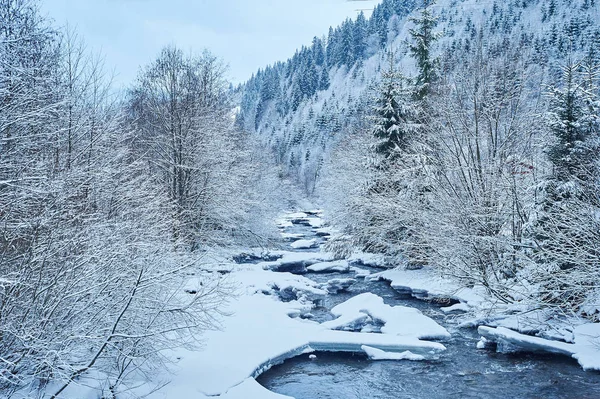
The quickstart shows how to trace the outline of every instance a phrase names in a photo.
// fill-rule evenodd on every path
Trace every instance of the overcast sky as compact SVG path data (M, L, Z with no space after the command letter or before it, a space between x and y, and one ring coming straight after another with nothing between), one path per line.
M206 47L230 65L229 73L231 80L237 83L245 81L259 68L276 61L288 59L299 46L310 43L314 36L320 36L327 33L329 26L335 26L348 17L356 17L358 9L372 9L380 0L349 1L345 0L41 0L42 12L61 26L67 23L78 31L90 48L105 55L107 66L117 72L116 83L120 85L127 84L135 78L140 66L152 61L164 45L175 44L187 51L199 51Z

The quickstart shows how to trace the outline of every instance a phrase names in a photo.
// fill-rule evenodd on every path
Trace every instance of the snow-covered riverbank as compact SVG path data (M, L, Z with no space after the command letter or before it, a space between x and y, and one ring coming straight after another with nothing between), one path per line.
M366 277L375 280L379 279L389 281L391 286L398 292L420 299L431 300L441 300L446 299L459 302L453 305L441 309L446 312L464 312L462 326L467 327L478 327L482 337L481 348L494 344L499 352L543 352L563 354L577 359L584 370L600 370L600 323L590 323L578 318L558 317L557 313L549 309L531 309L519 304L506 304L498 303L486 293L483 287L464 288L450 280L442 278L429 268L425 268L418 270L393 269Z
M337 351L362 352L374 359L420 360L439 356L446 349L442 343L423 339L443 340L450 337L446 329L416 309L386 305L377 295L365 293L354 297L330 310L338 318L322 323L310 320L310 312L328 293L328 284L319 284L296 273L319 272L351 272L360 277L372 280L387 280L396 291L422 299L440 299L449 298L457 304L441 309L446 312L464 312L465 326L470 322L475 326L481 324L482 348L498 341L498 350L546 351L573 356L586 369L600 369L600 345L595 344L600 331L597 324L588 324L574 331L574 343L566 343L521 334L504 327L528 326L517 331L525 331L534 328L532 322L525 323L522 315L512 314L504 307L498 316L488 315L487 324L481 316L482 312L489 309L488 298L482 288L461 288L449 281L441 278L427 268L415 271L389 270L369 275L330 254L310 250L311 245L292 245L290 251L272 251L265 261L248 264L230 264L229 282L238 287L238 295L227 306L220 330L206 333L203 351L179 350L168 355L178 359L176 368L163 378L172 380L165 388L152 394L151 398L193 397L197 398L220 397L226 399L285 398L267 390L255 381L255 377L287 359L317 351ZM306 214L294 213L279 221L287 240L295 233L285 232L289 227L308 219ZM382 324L378 334L372 332L369 323L375 321ZM317 217L313 215L308 225L321 228L322 224L314 221Z
M231 264L230 283L238 287L238 296L229 303L220 330L206 333L204 351L179 350L168 355L179 359L168 386L150 396L151 398L202 397L241 398L246 399L283 397L269 392L256 383L254 378L272 366L292 357L317 351L363 352L381 358L401 358L418 360L434 356L446 349L442 343L423 340L419 338L443 339L450 336L445 329L416 309L387 306L377 295L365 294L339 306L334 312L339 318L329 323L321 323L304 318L327 293L318 284L303 276L276 271L292 264L308 267L318 264L317 271L325 271L329 265L334 270L340 269L341 262L327 262L333 260L332 255L315 252L293 252L279 251L274 253L278 260L253 264ZM372 318L383 324L381 334L345 331L349 325L360 325ZM286 220L298 222L305 214L290 214ZM321 226L314 216L309 222L316 228Z

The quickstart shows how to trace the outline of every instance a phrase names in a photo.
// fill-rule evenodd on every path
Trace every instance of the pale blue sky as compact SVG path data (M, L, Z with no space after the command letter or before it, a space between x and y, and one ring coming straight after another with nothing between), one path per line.
M107 66L117 73L116 81L118 85L128 84L134 79L140 66L149 63L164 45L175 44L187 51L200 51L206 47L230 65L229 76L236 83L244 81L260 67L290 57L299 46L310 43L313 37L326 34L330 25L336 26L347 17L355 17L358 9L372 9L380 0L353 1L339 0L41 0L42 13L55 20L58 25L68 24L76 28L91 49L102 52L105 56Z

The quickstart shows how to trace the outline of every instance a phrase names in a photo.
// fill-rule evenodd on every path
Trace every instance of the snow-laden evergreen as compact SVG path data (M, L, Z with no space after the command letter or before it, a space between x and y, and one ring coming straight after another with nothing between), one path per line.
M274 158L281 164L285 172L298 179L308 192L312 192L333 144L337 142L356 126L368 111L373 97L372 89L381 78L381 71L387 68L389 50L397 52L399 71L411 78L419 78L408 42L421 1L384 0L377 6L369 20L360 15L355 21L349 20L336 28L332 28L325 37L315 37L311 46L304 47L286 62L280 62L259 71L239 89L242 94L240 123L247 132L257 132L263 141L272 149ZM441 0L431 7L433 18L437 18L439 39L431 50L434 57L445 63L441 78L458 64L462 56L472 50L479 37L483 38L484 46L489 49L488 56L494 58L500 57L506 49L520 49L522 54L527 54L527 63L541 67L540 73L554 81L560 72L560 62L571 53L583 56L591 46L597 46L600 41L600 31L598 27L599 3L587 0L573 1L539 0L502 2L471 0ZM317 90L302 91L300 83L313 73L308 66L313 59L320 79L328 82Z
M329 31L322 68L329 73L329 88L306 93L302 102L291 108L272 103L260 116L253 112L261 93L256 83L268 80L262 70L240 89L244 92L240 122L248 127L269 147L286 173L296 178L308 193L317 192L341 232L327 245L338 254L348 254L357 248L387 255L389 264L407 267L434 266L439 273L464 285L481 284L498 300L554 308L557 312L599 319L596 246L597 218L598 67L600 40L600 5L592 1L511 1L506 3L464 0L404 4L383 0L369 20L363 57L353 60L340 57L339 48L349 48L350 25L360 30L362 17ZM283 98L290 98L288 88L305 73L297 67L299 54L310 54L315 47L308 47L287 62L270 67ZM394 68L388 67L390 50L398 55ZM390 78L393 68L408 79ZM389 160L383 165L381 153Z

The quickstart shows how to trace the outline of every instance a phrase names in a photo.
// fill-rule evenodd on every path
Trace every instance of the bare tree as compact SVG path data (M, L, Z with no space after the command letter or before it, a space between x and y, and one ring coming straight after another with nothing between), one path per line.
M203 271L201 255L175 249L171 240L175 214L168 190L157 182L148 163L135 146L137 133L129 128L119 104L111 101L109 81L103 72L101 60L89 56L73 32L62 33L53 30L38 16L35 1L0 1L0 387L3 395L33 387L57 396L83 375L93 375L105 381L110 391L117 395L133 373L152 370L161 359L160 351L175 346L195 344L200 333L213 326L227 291L218 274ZM183 291L192 273L196 274L196 287L191 295ZM214 76L208 74L201 84L214 85Z

